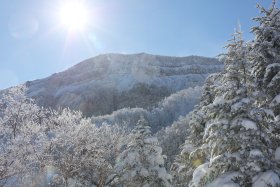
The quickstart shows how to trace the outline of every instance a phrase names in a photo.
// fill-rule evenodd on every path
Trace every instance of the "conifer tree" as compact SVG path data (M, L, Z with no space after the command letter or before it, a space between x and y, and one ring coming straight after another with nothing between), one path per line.
M245 85L247 83L248 75L248 65L246 57L247 49L246 50L246 45L243 39L240 23L239 23L237 28L233 35L233 37L230 41L230 42L226 47L228 51L224 56L225 66L225 70L227 82L236 84L236 89L240 88L241 84Z
M120 186L133 186L138 187L143 186L147 187L152 186L150 187L170 186L171 177L166 171L164 164L164 157L162 154L162 149L158 146L158 142L157 138L152 136L151 133L150 128L145 120L142 118L138 123L133 131L133 139L128 146L128 147L118 158L116 166L116 170L119 175L119 180L118 182Z
M190 130L191 134L187 139L179 158L185 156L185 163L181 161L181 168L187 168L187 171L191 171L187 176L188 178L182 186L222 186L226 184L236 186L253 186L258 179L264 180L268 185L269 181L264 176L271 175L275 183L270 183L274 186L280 183L278 175L279 171L271 148L271 137L269 132L271 119L272 115L269 111L256 105L251 93L248 93L248 80L253 81L249 74L249 68L246 57L247 51L240 32L236 32L233 38L227 47L228 51L224 56L225 66L224 70L217 78L208 89L205 89L203 96L208 92L212 93L213 97L206 102L204 101L192 115L193 120L190 124ZM201 140L193 141L193 135L197 135Z
M214 105L212 104L216 97L216 96L220 94L221 90L221 84L220 80L222 80L222 72L217 74L213 74L208 77L204 86L200 104L195 107L194 111L190 113L190 117L189 128L187 131L187 138L185 142L182 146L182 150L180 155L178 155L174 162L171 169L172 169L174 177L174 182L172 183L177 185L175 186L188 186L192 179L193 171L200 165L205 161L206 156L206 152L200 148L203 143L203 134L206 123L211 117L215 112L212 110Z
M252 31L256 38L253 40L250 52L250 59L252 63L253 67L252 72L255 77L259 87L271 89L273 90L271 94L275 95L274 91L279 89L279 85L275 84L279 81L278 74L280 67L279 63L280 57L280 34L279 36L280 28L280 17L279 10L276 6L276 1L273 1L271 8L267 10L259 5L258 6L261 12L262 16L253 19L259 23L259 25L252 28ZM272 88L276 86L278 88Z
M253 67L252 71L258 85L258 93L264 95L262 98L264 98L262 103L268 105L273 110L275 115L278 116L280 112L280 62L280 11L278 7L276 7L276 1L273 1L272 7L267 10L264 7L258 6L261 12L262 16L254 18L260 25L253 27L252 31L255 36L255 40L253 40L252 45L250 51L250 60Z

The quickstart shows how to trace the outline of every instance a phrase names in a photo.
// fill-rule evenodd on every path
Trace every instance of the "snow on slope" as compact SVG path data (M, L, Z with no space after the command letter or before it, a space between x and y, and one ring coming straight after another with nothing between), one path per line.
M83 111L87 115L100 115L109 114L119 109L127 107L136 107L149 108L153 107L164 98L177 91L198 85L202 85L206 77L211 73L217 72L222 69L222 63L216 59L196 56L182 57L175 57L159 56L142 53L140 54L127 55L117 54L107 54L98 56L84 61L74 66L63 72L54 74L48 78L27 82L28 91L27 94L32 97L41 105L55 107L61 106Z
M185 116L187 114L193 109L194 105L198 103L202 92L202 88L198 86L194 88L188 88L177 92L171 95L160 102L158 106L150 110L148 110L141 108L126 108L115 111L112 114L94 117L91 118L93 123L99 126L103 124L116 125L114 124L124 125L132 129L143 116L146 119L151 127L153 132L155 132L166 126L170 126L173 122L178 120L181 116Z

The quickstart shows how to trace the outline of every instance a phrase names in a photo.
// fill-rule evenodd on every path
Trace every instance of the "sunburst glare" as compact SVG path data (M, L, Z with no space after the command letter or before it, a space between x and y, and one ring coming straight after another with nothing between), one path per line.
M66 28L72 31L82 31L86 29L88 22L88 17L89 17L87 8L86 7L81 1L74 1L70 2L65 2L61 7L60 12L59 10L60 23L65 26L66 26Z

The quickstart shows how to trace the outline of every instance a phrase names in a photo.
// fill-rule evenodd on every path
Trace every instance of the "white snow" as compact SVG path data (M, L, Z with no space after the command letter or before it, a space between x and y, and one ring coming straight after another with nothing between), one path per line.
M260 166L258 165L256 164L258 163L253 162L249 162L248 161L247 166L251 168L252 171L260 172L261 170Z
M240 153L239 152L235 152L233 153L226 153L225 155L228 157L233 157L237 160L240 161L241 160L240 155Z
M199 183L202 177L206 174L209 169L208 166L209 166L209 162L207 162L199 166L195 169L193 173L193 177L192 181L193 181L195 187L199 186Z
M210 165L211 167L212 163L221 158L222 158L222 155L217 155L219 156L216 156L210 159Z
M269 89L273 88L278 86L280 78L280 70L273 78L267 86Z
M238 102L233 104L231 107L231 111L234 111L232 112L240 110L241 107L242 109L242 107L250 102L250 99L246 98L244 98Z
M158 141L157 137L152 137L144 139L144 142L148 144L152 144L156 142L158 142Z
M280 104L280 94L278 95L271 101L270 106L270 107L274 107Z
M277 115L275 118L275 122L279 122L280 120L280 115Z
M141 168L140 173L141 176L145 176L145 177L149 175L149 171L145 168Z
M172 178L172 176L166 173L166 170L163 166L162 168L158 168L158 170L157 170L159 178L163 179L167 179L171 180Z
M260 150L256 149L252 149L254 150L251 150L249 156L252 157L262 157L263 155L263 154Z
M269 184L273 186L275 186L280 185L280 180L278 176L275 172L271 171L266 171L268 172L263 172L254 177L253 178L253 183L252 187L269 187Z
M271 63L273 64L269 64L266 69L267 72L269 68L270 69L271 69L279 67L280 69L280 64L278 63Z
M275 159L279 161L280 161L280 147L278 147L275 151Z
M236 177L240 175L238 172L232 172L230 173L226 173L222 175L217 178L212 182L209 184L205 186L208 187L239 187L239 185L233 182L232 179L234 179L234 177Z
M278 63L271 63L273 64L269 64L266 68L265 74L264 77L265 80L269 80L270 75L275 71L279 70L280 68L280 64Z
M211 128L216 125L217 126L223 126L223 128L227 128L228 120L226 119L220 119L219 121L215 121L210 123L206 123L205 131L204 134L203 138L207 138L207 137L211 132Z
M245 127L246 130L252 129L257 130L258 129L256 123L248 119L244 119L241 121L241 125L244 127Z
M213 102L214 105L224 104L225 102L224 98L222 97L224 96L218 96L218 98L217 96Z
M185 153L186 152L190 152L194 150L194 146L191 144L184 144L184 146L183 146L181 154Z
M129 165L133 165L134 163L139 162L139 154L136 152L129 152L127 156L127 161Z

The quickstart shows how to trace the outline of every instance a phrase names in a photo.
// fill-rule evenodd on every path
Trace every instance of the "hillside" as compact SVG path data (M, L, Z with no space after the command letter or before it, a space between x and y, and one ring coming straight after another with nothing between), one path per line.
M209 74L220 71L224 65L216 59L196 56L182 57L173 57L153 55L142 53L138 54L127 55L117 54L106 54L97 56L86 60L62 72L54 74L46 78L33 81L26 82L28 96L34 98L37 103L42 106L56 108L60 106L82 111L87 116L96 115L94 116L109 114L117 110L128 107L132 108L137 107L148 109L155 107L163 99L176 92L190 87L202 85Z

